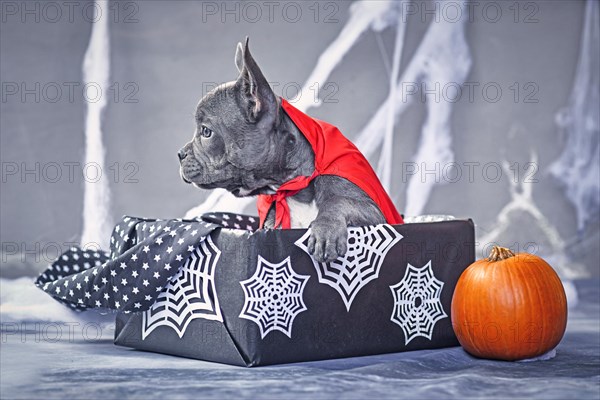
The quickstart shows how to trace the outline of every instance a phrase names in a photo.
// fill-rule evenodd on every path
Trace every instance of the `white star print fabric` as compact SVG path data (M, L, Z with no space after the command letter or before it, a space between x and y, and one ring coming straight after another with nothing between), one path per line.
M128 312L148 310L167 286L174 283L179 270L207 236L224 222L233 227L235 223L242 229L254 230L257 226L251 220L256 218L224 213L212 213L199 220L150 220L125 216L114 229L110 241L110 255L103 251L72 248L60 256L36 281L36 285L59 301L76 310L84 310L90 308L104 308Z

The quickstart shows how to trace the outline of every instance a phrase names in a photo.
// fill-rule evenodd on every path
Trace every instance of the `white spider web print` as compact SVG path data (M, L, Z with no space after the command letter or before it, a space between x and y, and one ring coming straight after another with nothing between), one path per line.
M142 340L146 338L153 330L160 326L168 326L175 330L180 338L182 338L190 322L195 319L201 319L214 320L224 322L216 292L214 279L215 269L221 253L208 235L205 240L194 250L183 266L160 294L151 308L143 313Z
M394 308L392 313L391 320L402 328L405 336L405 346L418 335L431 340L433 330L437 321L446 317L440 298L444 283L434 276L430 261L420 269L408 264L404 277L395 285L390 286L394 299Z
M303 290L310 276L300 275L294 272L291 265L290 256L278 264L270 263L259 255L256 271L252 277L240 282L245 296L244 305L239 317L253 321L259 326L262 340L270 331L279 330L291 339L292 325L296 316L307 309L303 301Z
M319 282L330 286L339 293L348 312L356 295L365 285L379 276L380 269L387 253L403 236L396 231L390 224L380 224L382 225L348 228L347 253L333 262L319 263L311 256L312 261L318 275ZM294 243L310 256L307 245L311 231L309 230Z

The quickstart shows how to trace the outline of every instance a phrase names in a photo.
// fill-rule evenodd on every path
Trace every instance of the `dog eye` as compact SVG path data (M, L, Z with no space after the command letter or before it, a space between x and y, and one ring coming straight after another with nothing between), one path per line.
M210 138L212 135L213 131L205 126L203 125L202 124L201 131L201 135L205 138Z

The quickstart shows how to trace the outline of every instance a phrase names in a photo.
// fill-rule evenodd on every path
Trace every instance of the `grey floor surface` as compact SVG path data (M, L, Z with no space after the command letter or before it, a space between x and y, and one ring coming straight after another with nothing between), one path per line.
M100 338L86 341L63 333L60 339L52 340L52 325L48 325L43 336L35 325L23 325L31 329L14 333L14 324L3 332L0 356L1 382L0 398L94 399L138 398L142 399L263 398L283 399L292 398L395 398L522 398L565 399L600 398L600 314L598 281L578 281L577 286L580 298L578 305L570 311L567 333L558 348L556 357L550 360L525 363L513 363L475 359L464 352L461 347L336 360L247 369L121 348L113 345L111 328L104 329ZM88 334L93 338L97 331L91 330Z

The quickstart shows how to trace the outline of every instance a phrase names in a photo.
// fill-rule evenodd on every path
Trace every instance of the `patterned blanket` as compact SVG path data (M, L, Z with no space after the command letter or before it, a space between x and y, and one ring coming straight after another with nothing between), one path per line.
M258 228L258 219L254 217L228 213L211 213L194 220L163 220L147 219L125 216L115 227L111 236L109 253L98 249L86 249L74 247L64 253L41 274L36 281L36 285L59 301L76 310L81 311L91 308L102 308L127 312L148 310L160 296L180 279L185 265L206 257L212 248L203 244L215 229L223 227L253 231Z

